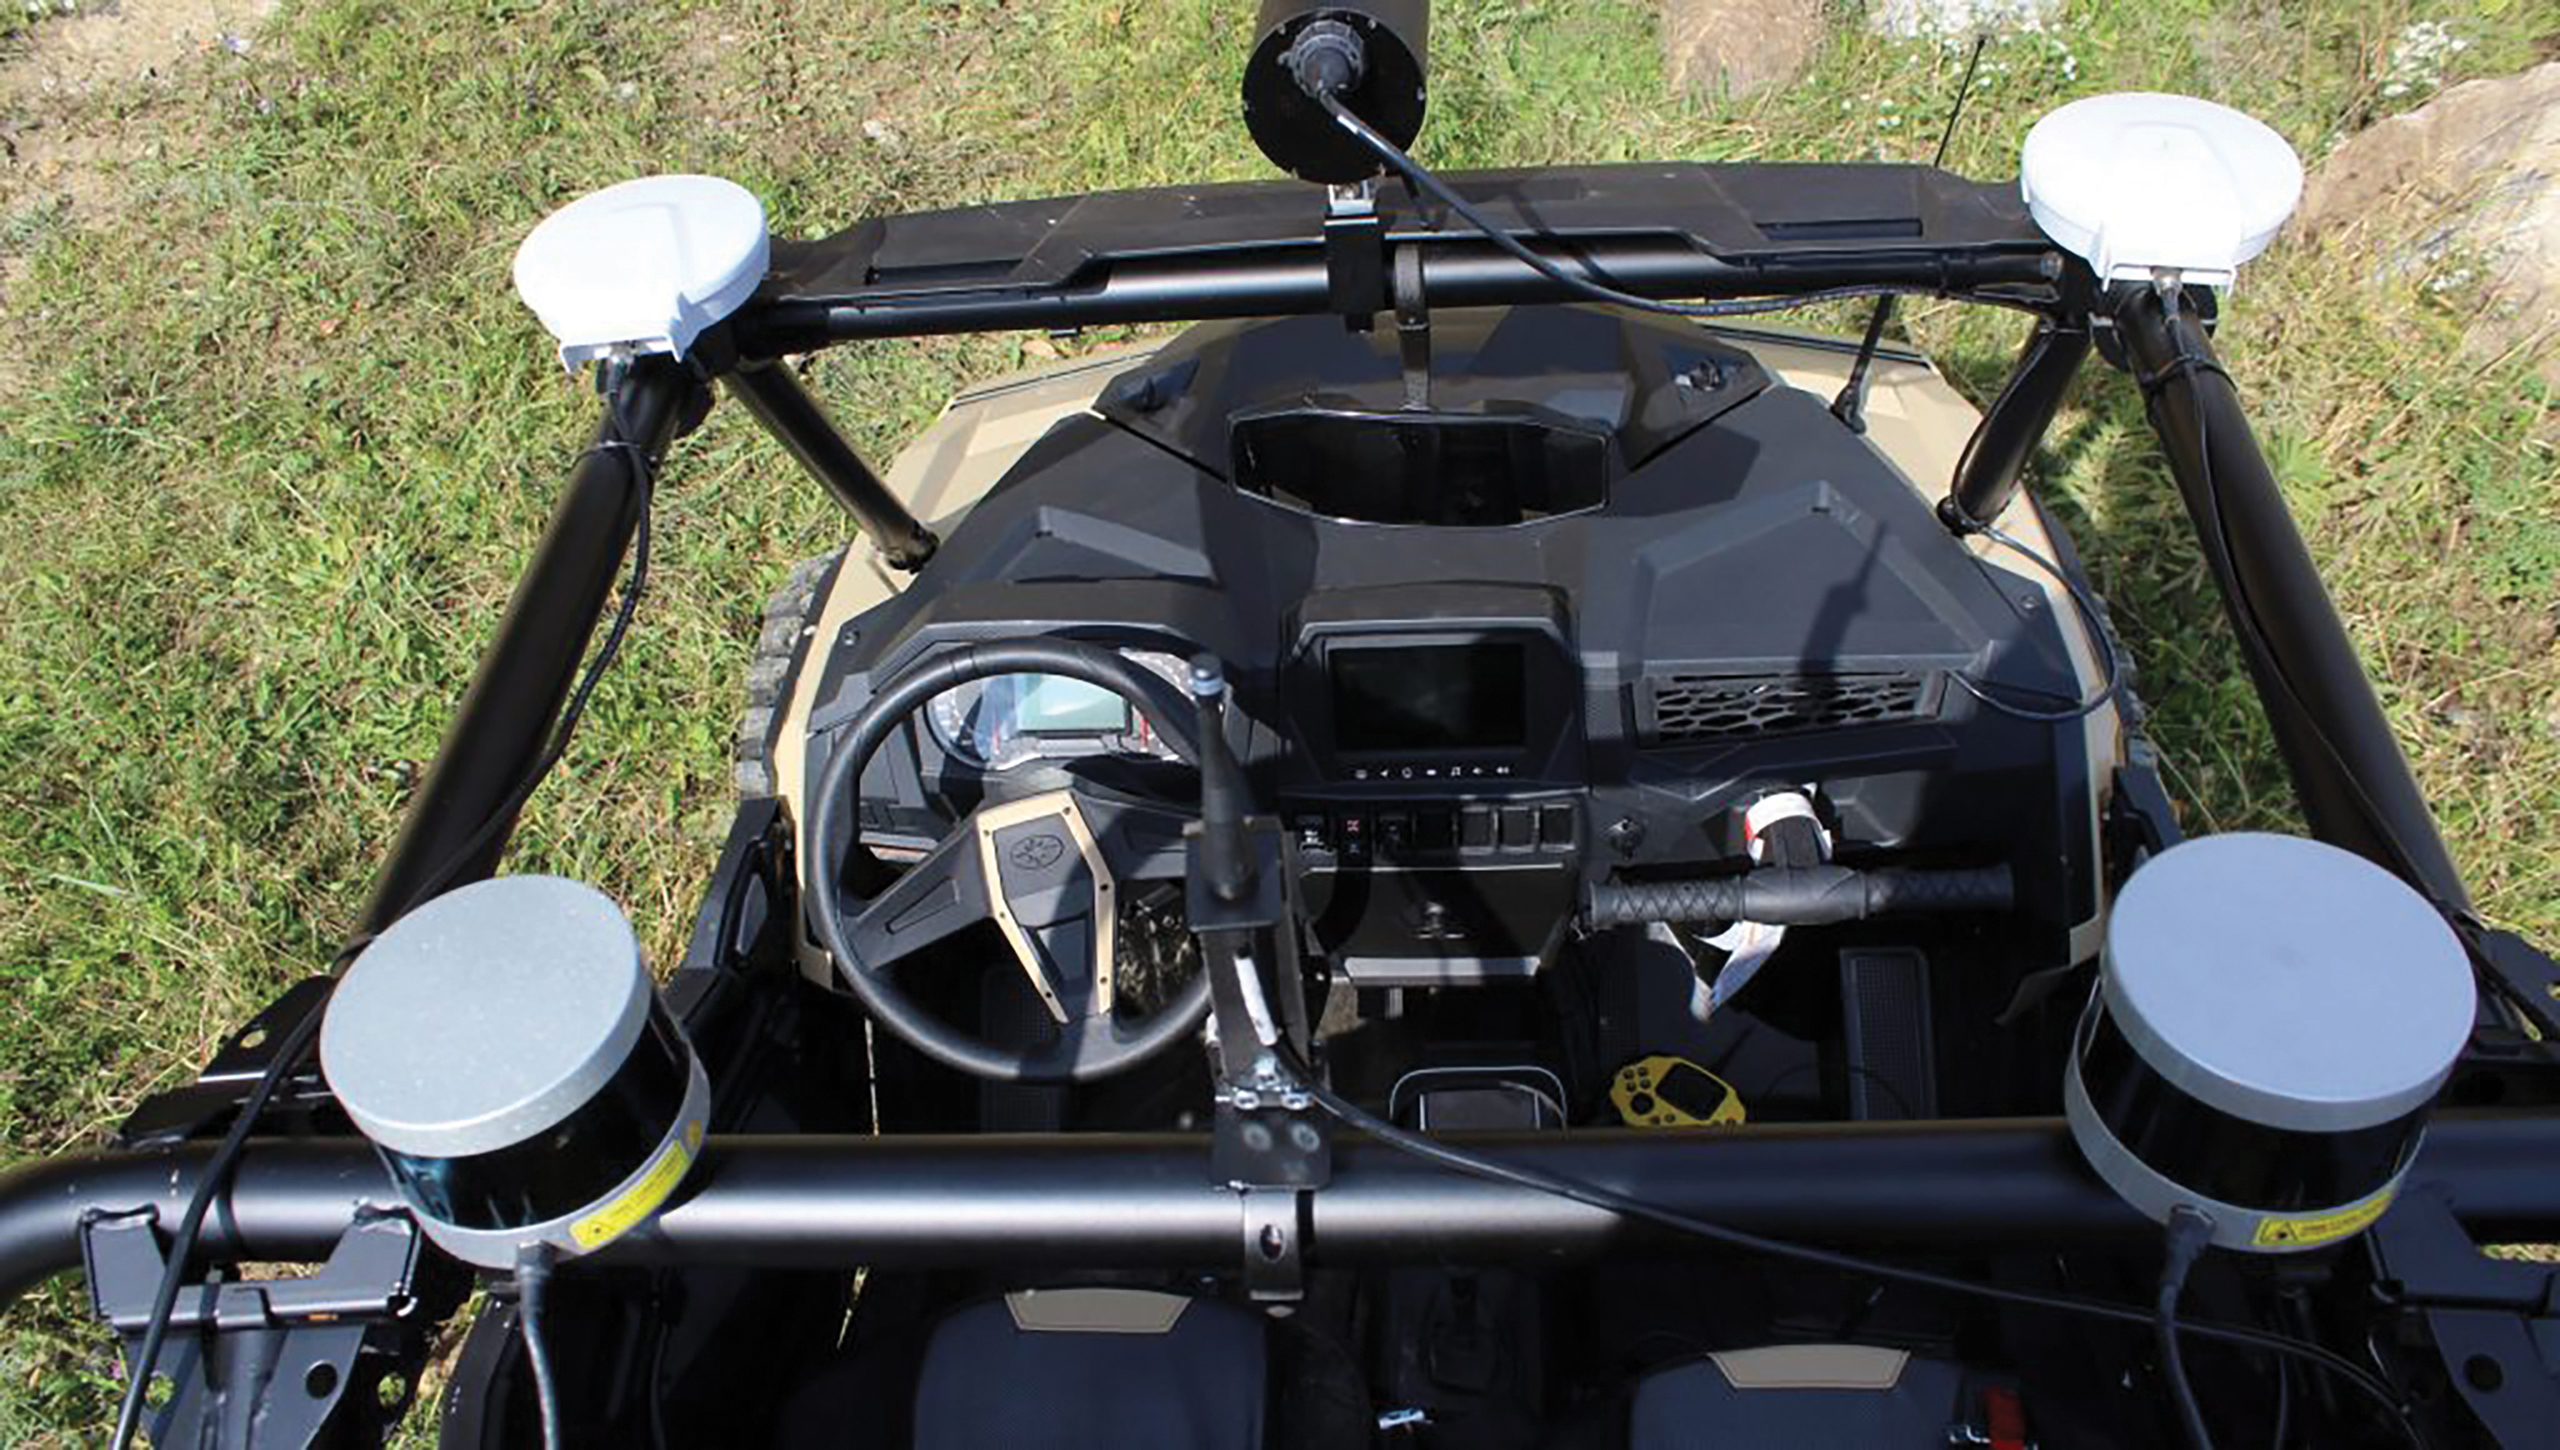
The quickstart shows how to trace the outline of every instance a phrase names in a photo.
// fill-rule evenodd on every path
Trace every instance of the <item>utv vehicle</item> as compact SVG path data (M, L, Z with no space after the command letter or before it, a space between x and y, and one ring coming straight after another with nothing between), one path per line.
M463 1333L434 1405L443 1445L1441 1447L2548 1445L2560 1420L2560 1281L2480 1246L2560 1238L2560 970L2475 915L2215 354L2215 289L2276 233L2302 184L2285 143L2236 112L2175 96L2099 96L2044 118L2009 183L1907 165L1648 164L1435 176L1408 157L1426 105L1424 0L1270 1L1242 89L1251 131L1292 180L1093 195L873 219L817 241L771 240L753 197L708 177L648 178L576 201L527 239L516 282L605 404L345 954L243 1026L192 1085L145 1103L111 1148L0 1179L0 1290L79 1266L129 1365L122 1423L162 1446L376 1445L410 1412L447 1323ZM743 797L682 962L647 964L614 903L574 881L495 874L511 828L630 624L669 450L725 392L859 525L847 546L794 572L767 610L738 747ZM2090 352L2140 390L2310 831L2183 838L2143 737L2135 674L2060 525L2019 482ZM969 390L880 478L830 425L795 360L865 339L1180 322L1188 329ZM1881 345L1885 305L1912 293L2026 313L2015 373L1979 413L1924 358ZM1862 339L1772 331L1735 318L1838 298L1877 299Z

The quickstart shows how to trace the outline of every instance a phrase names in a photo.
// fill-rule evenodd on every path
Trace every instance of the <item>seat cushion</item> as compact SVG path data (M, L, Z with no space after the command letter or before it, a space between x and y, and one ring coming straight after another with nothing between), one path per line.
M939 1321L926 1348L914 1402L916 1450L969 1450L996 1445L1015 1450L1111 1450L1140 1445L1188 1446L1204 1450L1262 1450L1266 1420L1267 1330L1261 1317L1222 1303L1143 1289L1077 1288L1021 1292L964 1306Z
M1881 1450L1944 1450L1950 1425L1960 1420L1963 1369L1956 1365L1879 1347L1829 1344L1780 1346L1723 1353L1657 1370L1639 1383L1630 1412L1629 1450L1794 1450L1807 1446L1855 1446Z

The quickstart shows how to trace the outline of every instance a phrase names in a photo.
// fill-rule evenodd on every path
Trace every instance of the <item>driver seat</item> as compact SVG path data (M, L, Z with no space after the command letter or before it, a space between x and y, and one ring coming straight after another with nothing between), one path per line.
M962 1305L937 1321L924 1348L912 1406L915 1450L962 1450L1001 1445L1011 1450L1111 1450L1140 1445L1186 1446L1204 1450L1327 1450L1368 1445L1370 1413L1356 1370L1338 1346L1290 1325L1217 1300L1139 1288L1083 1287L1019 1291Z

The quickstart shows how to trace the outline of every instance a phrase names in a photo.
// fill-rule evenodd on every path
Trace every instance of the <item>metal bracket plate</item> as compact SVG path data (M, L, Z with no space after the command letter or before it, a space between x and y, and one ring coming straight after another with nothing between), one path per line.
M303 1447L316 1442L338 1411L368 1337L409 1313L422 1242L413 1223L401 1214L365 1214L349 1227L319 1272L304 1278L246 1279L188 1285L178 1295L156 1368L170 1383L170 1392L146 1417L152 1444L213 1447ZM93 1215L82 1224L82 1250L94 1307L123 1339L128 1373L139 1373L138 1357L166 1262L152 1210Z
M276 1049L288 1040L306 1017L324 1008L335 979L324 974L299 981L241 1026L218 1050L194 1083L154 1095L140 1104L117 1130L118 1145L133 1148L170 1145L220 1125L245 1099L266 1070ZM271 1115L292 1106L297 1092L289 1082L270 1109ZM316 1084L316 1071L306 1070Z
M2547 1042L2560 1042L2560 964L2512 932L2483 928L2466 933L2475 961L2501 988Z
M2409 1190L2367 1235L2379 1290L2400 1307L2421 1316L2439 1354L2449 1384L2500 1446L2547 1444L2551 1426L2560 1423L2560 1377L2549 1367L2542 1345L2560 1341L2560 1271L2549 1266L2494 1259L2484 1256L2453 1214L2451 1203L2440 1188L2422 1184Z
M1385 257L1386 229L1376 204L1374 182L1329 187L1323 231L1327 269L1328 305L1355 331L1369 331L1374 315L1389 305Z

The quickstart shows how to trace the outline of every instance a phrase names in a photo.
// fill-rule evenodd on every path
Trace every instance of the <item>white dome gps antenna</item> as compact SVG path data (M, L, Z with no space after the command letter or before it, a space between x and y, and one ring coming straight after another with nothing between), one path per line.
M2239 111L2197 98L2157 93L2118 93L2085 98L2046 114L2029 132L2021 157L2021 193L2035 222L2058 246L2088 262L2101 280L2229 285L2239 266L2266 249L2301 199L2304 171L2292 148L2271 128Z
M558 341L561 361L570 369L596 357L653 353L686 354L699 335L733 313L752 296L765 277L771 244L764 206L751 192L731 181L700 175L661 175L626 181L579 198L549 215L524 239L513 262L517 293Z

